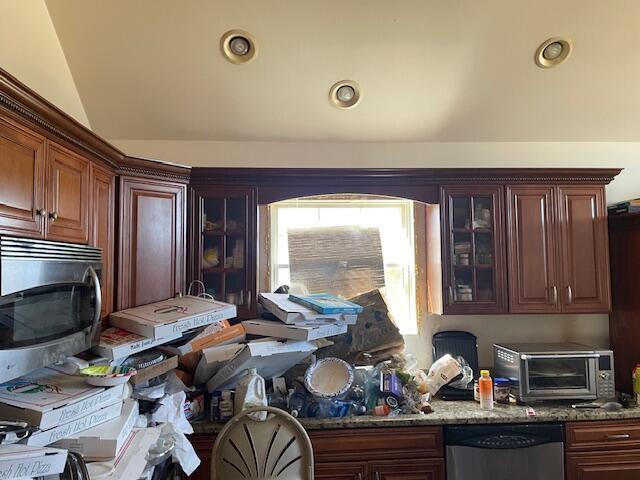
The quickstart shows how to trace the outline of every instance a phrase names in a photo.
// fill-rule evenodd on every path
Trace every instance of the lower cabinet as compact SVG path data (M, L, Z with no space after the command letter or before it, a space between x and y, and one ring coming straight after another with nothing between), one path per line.
M366 480L369 478L368 469L368 464L365 462L327 462L323 463L315 464L314 474L315 480Z
M566 424L566 480L636 480L640 478L640 421L634 420L575 422Z
M566 480L636 480L640 478L640 450L630 450L632 451L608 452L596 452L568 453L566 460Z
M424 427L394 427L326 430L314 430L309 432L314 451L314 476L316 480L445 480L444 453L442 439L442 428L426 426ZM211 452L215 439L215 434L197 434L190 437L196 451L202 462L198 469L190 476L191 480L204 480L209 479Z

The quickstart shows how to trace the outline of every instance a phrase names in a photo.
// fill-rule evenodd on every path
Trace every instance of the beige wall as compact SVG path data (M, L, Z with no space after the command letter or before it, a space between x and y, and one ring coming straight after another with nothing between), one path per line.
M335 143L201 142L142 141L113 141L116 145L130 154L201 166L304 167L573 167L620 167L626 169L608 188L608 201L613 202L640 196L640 143L461 143L449 144L427 143ZM431 335L439 330L458 329L470 331L479 338L480 363L487 366L492 364L492 343L502 341L576 341L603 347L608 346L608 317L604 315L569 315L445 316L429 315L424 320L419 334L406 337L408 347L418 358L420 365L427 366L431 361Z
M0 0L0 66L46 99L83 124L89 126L88 120L44 0Z

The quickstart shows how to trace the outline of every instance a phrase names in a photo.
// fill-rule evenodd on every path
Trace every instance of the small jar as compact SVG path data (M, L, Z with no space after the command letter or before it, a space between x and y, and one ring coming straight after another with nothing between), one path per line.
M506 378L496 378L494 381L494 395L496 403L501 404L509 404L510 398L510 381Z
M478 403L480 402L479 391L479 385L478 380L474 380L474 400Z

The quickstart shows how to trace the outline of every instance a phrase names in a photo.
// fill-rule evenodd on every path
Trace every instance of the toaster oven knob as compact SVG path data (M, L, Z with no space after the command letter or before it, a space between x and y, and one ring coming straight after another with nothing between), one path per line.
M600 374L600 378L604 380L608 380L610 377L610 373L608 372L601 372Z

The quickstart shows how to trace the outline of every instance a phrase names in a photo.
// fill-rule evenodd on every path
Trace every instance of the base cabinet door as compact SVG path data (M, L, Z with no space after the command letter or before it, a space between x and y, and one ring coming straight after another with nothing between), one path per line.
M640 450L633 450L631 451L567 453L566 472L566 480L636 480L640 478Z
M317 463L314 467L314 478L317 480L366 480L370 477L367 476L367 462L333 462L331 463Z
M438 459L419 460L413 459L403 459L401 460L375 462L369 462L369 478L372 480L445 480L444 459Z

